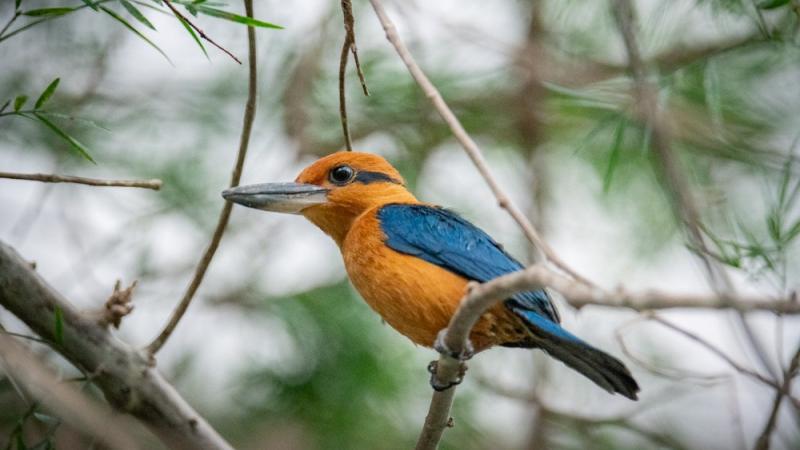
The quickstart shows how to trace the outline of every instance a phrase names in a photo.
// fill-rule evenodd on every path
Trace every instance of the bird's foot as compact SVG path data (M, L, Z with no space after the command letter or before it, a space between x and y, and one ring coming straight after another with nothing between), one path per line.
M428 366L427 370L431 374L430 379L430 384L433 389L438 392L444 391L460 384L463 380L467 370L467 366L462 361L460 364L459 372L456 378L450 382L442 383L437 376L438 361L431 361Z
M464 349L460 352L453 351L446 345L445 338L448 329L446 328L439 331L432 347L440 354L462 361L466 361L470 359L474 356L474 348L471 342L467 339Z

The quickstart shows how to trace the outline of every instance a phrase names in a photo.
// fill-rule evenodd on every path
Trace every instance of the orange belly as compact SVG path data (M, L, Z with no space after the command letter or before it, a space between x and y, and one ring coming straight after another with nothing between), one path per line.
M354 223L342 244L341 249L348 274L355 287L368 304L391 326L414 342L428 347L432 346L438 332L447 326L466 290L468 280L440 267L418 258L397 252L386 246L374 210L363 215ZM501 304L488 311L475 326L470 337L474 347L478 351L506 341L500 337L519 325Z

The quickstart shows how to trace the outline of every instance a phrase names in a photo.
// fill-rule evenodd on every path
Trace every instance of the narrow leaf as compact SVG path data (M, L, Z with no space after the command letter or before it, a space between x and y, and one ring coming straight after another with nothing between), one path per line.
M771 9L778 8L785 5L789 3L790 0L764 0L757 3L758 8L763 9Z
M144 35L140 32L127 21L112 10L102 6L99 6L101 10L119 22L146 42L155 49L163 56L172 64L172 62L169 58L164 51L163 51L154 43Z
M56 345L63 346L63 312L59 306L55 306L54 313L54 337Z
M282 29L284 27L244 16L199 4L195 6L198 12L211 16L255 27L278 29Z
M20 95L15 98L14 101L13 107L15 112L19 111L25 104L27 101L28 97L25 95Z
M96 3L95 3L91 0L83 0L81 1L92 9L96 11L98 11L98 7Z
M21 5L21 0L15 0L15 11L19 10L19 8Z
M145 17L143 13L131 3L127 0L120 0L120 2L127 11L135 18L140 22L152 30L156 30L156 29L149 20Z
M60 81L60 78L56 78L49 84L36 101L34 109L38 109L42 107L46 103L56 90Z
M614 139L608 162L608 166L604 176L603 185L604 193L608 193L613 177L614 172L618 163L625 131L625 120L620 120L620 121L614 133Z
M7 100L1 107L0 105L0 114L2 114L9 105L11 102L11 100Z
M32 114L43 124L52 130L56 134L69 143L71 148L82 157L95 164L97 164L90 155L87 148L48 119L44 115L37 113Z
M715 131L719 134L723 127L723 115L722 98L720 86L719 74L714 59L707 61L703 76L703 89L705 98L705 102L708 109Z
M175 17L178 19L197 44L206 57L209 58L208 54L204 46L192 27L180 16L176 15Z
M23 12L22 15L34 17L47 16L57 16L66 14L71 12L76 8L66 7L55 7L51 8L44 8L31 10Z

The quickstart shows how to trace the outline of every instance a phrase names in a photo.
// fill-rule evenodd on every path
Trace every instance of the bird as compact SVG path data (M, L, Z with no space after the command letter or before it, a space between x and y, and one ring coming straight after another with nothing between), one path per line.
M418 345L441 349L442 343L438 342L471 282L483 283L499 276L524 269L523 265L485 232L450 209L420 201L408 190L400 173L384 158L376 154L352 151L339 151L320 158L301 171L294 182L266 183L233 187L222 192L223 199L248 207L268 211L302 215L332 238L339 247L349 279L366 302L386 323ZM542 288L516 294L498 303L483 314L471 331L469 339L475 354L496 346L540 349L583 375L608 392L637 400L638 384L621 361L587 343L561 327L559 314L548 292ZM433 386L439 390L450 386Z

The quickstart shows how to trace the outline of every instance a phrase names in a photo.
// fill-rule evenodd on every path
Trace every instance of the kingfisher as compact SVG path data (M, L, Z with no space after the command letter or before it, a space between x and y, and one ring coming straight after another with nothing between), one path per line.
M303 170L293 182L267 183L235 187L221 192L224 199L241 205L267 211L302 215L331 237L339 247L350 280L367 304L397 331L417 344L442 350L441 337L471 282L483 283L499 276L524 269L523 265L511 256L485 232L449 209L420 201L407 189L400 173L382 157L371 153L340 151L319 159ZM496 346L540 349L582 374L610 393L618 393L632 400L637 400L638 384L621 361L585 342L561 327L559 314L547 290L538 289L519 293L497 304L484 313L471 331L469 338L475 353ZM449 387L433 385L437 390Z

